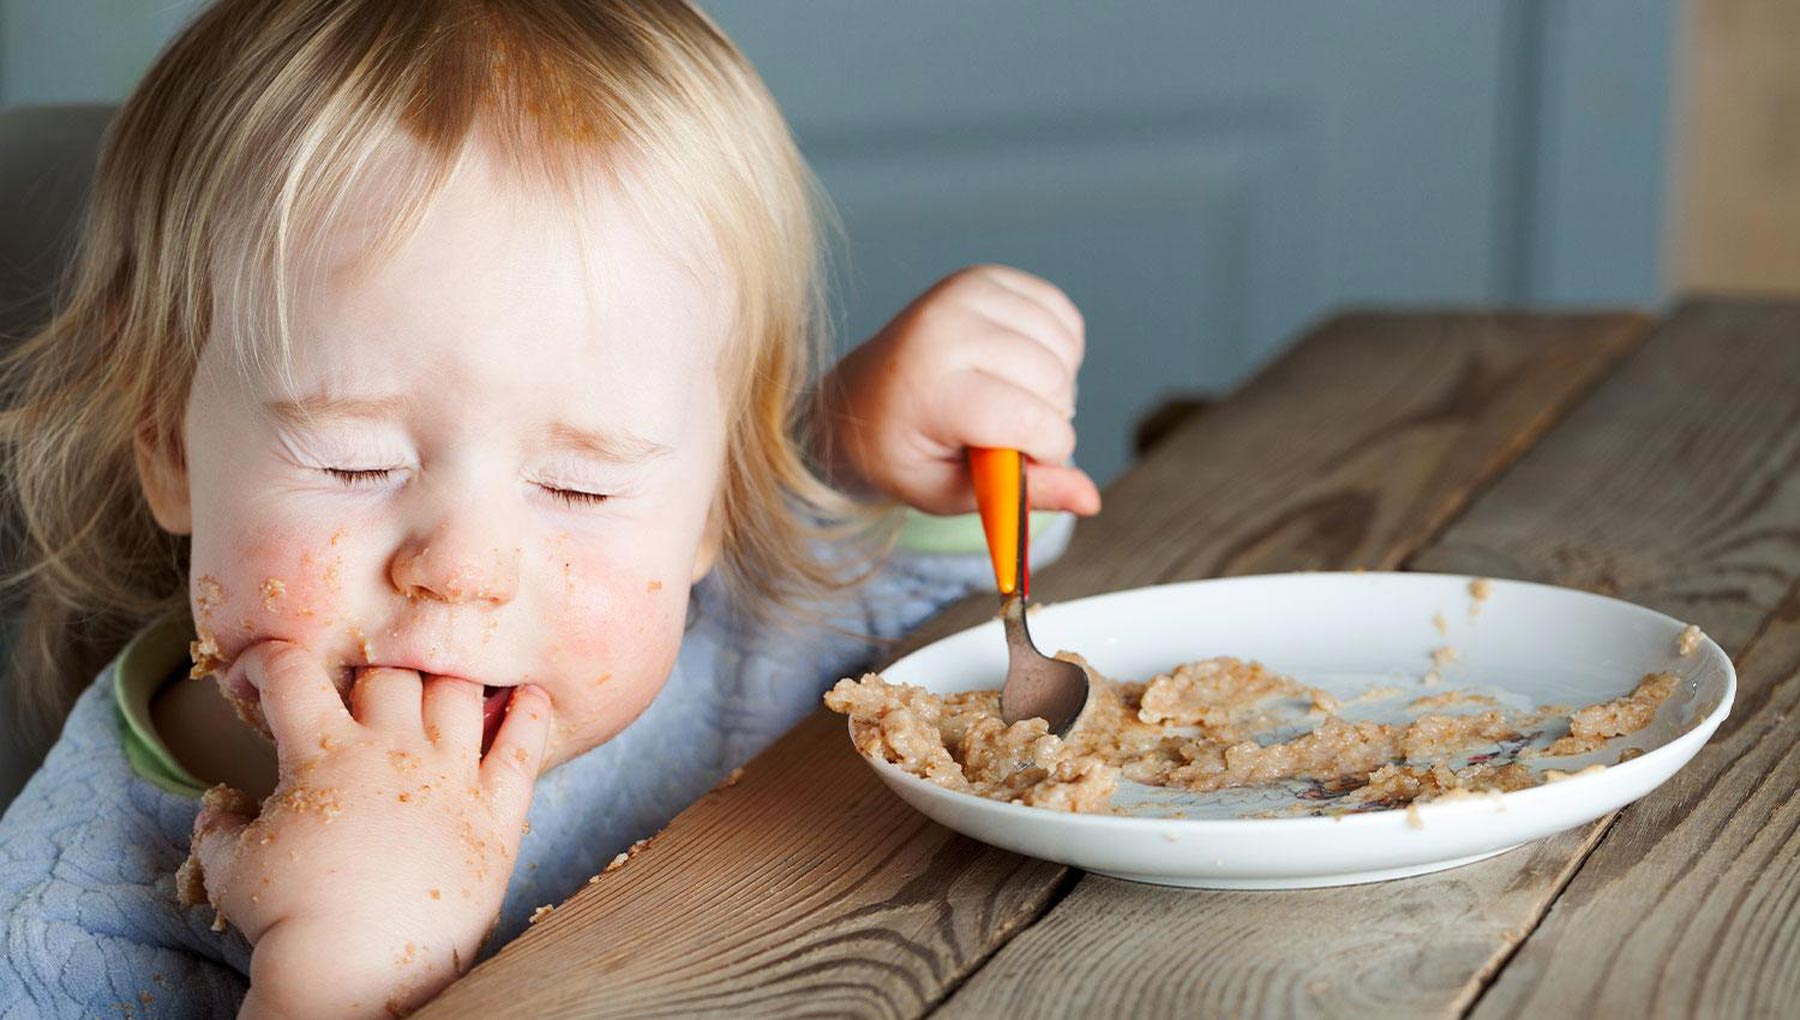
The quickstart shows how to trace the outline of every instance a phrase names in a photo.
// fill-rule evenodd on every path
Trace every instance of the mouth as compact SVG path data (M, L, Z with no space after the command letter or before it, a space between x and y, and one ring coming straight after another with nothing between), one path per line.
M505 717L507 707L514 687L484 684L482 688L483 697L482 710L482 734L480 752L484 757L489 750ZM349 690L354 682L353 677L356 669L369 667L345 666L344 670L346 677L340 688L343 692L347 707L349 703Z
M504 719L507 705L510 699L512 688L484 684L483 693L483 727L480 753L485 756L490 748Z

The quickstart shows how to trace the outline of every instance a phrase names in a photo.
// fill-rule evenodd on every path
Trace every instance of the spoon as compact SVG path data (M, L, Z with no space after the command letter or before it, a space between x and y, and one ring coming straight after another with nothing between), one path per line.
M1032 643L1026 621L1028 597L1028 514L1024 457L1016 449L971 447L968 454L975 493L1002 601L1001 616L1008 646L1009 664L1000 699L1001 718L1009 725L1023 719L1044 718L1051 734L1063 737L1077 721L1088 703L1089 684L1086 672L1076 664L1047 657Z

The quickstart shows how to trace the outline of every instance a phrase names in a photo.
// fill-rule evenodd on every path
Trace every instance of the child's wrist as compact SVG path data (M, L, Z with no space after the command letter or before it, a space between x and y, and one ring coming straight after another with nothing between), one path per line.
M286 923L271 927L254 945L250 970L251 985L238 1013L240 1020L324 1016L352 1018L401 1016L422 1006L460 975L449 959L434 967L429 952L406 952L404 960L364 947L357 948L345 938L343 925L329 925L312 932Z

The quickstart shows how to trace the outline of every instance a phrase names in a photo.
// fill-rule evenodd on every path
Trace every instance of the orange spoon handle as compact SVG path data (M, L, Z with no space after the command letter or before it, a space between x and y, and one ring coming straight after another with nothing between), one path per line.
M974 489L999 591L1002 595L1028 597L1027 543L1028 537L1024 458L1017 449L970 447L968 455Z

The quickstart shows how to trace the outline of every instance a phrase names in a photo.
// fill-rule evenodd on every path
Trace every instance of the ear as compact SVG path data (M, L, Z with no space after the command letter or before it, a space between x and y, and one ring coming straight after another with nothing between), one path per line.
M709 572L716 563L722 544L722 523L720 519L719 505L716 501L709 512L696 554L691 583L696 584Z
M134 439L134 453L140 485L153 516L160 527L173 534L192 534L192 506L183 451L173 437L163 434L148 420L143 420Z

